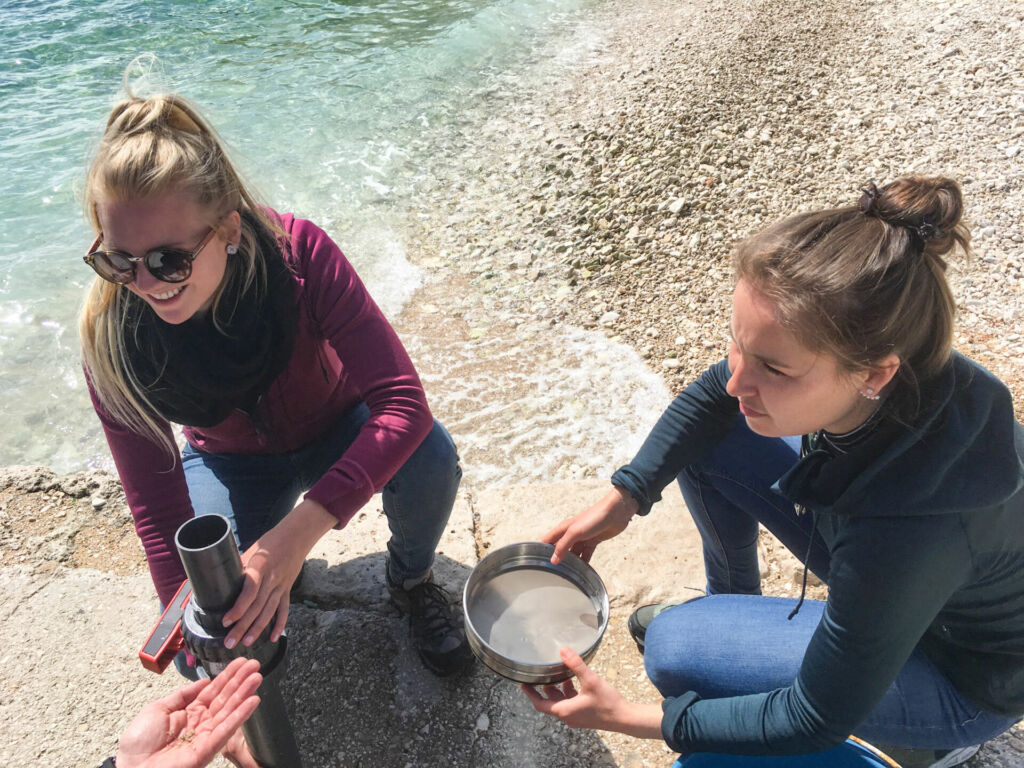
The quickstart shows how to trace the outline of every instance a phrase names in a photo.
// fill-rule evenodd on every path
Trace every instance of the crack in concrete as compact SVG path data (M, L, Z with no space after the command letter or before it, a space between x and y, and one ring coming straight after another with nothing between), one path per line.
M496 690L505 683L509 682L500 677L496 676L485 687L487 692L482 713L488 716L489 724L494 724L490 713L492 708L496 706L495 695ZM477 755L477 748L485 731L474 728L474 734L469 751L471 756L475 758ZM478 764L475 759L472 764L476 765Z
M467 491L465 495L470 509L471 515L472 526L471 530L474 548L475 561L479 562L484 553L484 545L482 540L481 521L481 516L476 504L476 498L475 493L471 491Z
M5 622L12 618L21 606L29 602L40 592L48 586L54 579L53 574L33 573L30 574L33 579L37 577L43 578L45 581L29 594L22 597L16 601L9 611L0 617L0 621Z

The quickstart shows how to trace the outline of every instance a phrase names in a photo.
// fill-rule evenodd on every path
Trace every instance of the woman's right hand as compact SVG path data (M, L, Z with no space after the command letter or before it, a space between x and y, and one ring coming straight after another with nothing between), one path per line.
M639 509L639 503L625 491L614 486L604 497L583 512L562 521L544 536L541 541L554 544L555 550L551 558L553 564L559 563L568 552L573 552L585 561L589 561L598 544L614 537L626 529L630 520Z

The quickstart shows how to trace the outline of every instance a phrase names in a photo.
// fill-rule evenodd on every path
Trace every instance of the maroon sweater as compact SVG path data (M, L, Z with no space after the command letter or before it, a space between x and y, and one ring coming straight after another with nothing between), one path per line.
M198 450L215 453L268 454L291 452L319 436L347 410L364 400L371 415L352 444L306 494L337 518L339 529L394 475L430 431L433 421L420 380L400 340L337 245L313 223L286 214L278 217L291 242L291 254L285 254L295 278L298 319L294 352L288 365L263 397L257 416L259 429L248 415L238 410L212 428L184 428L185 439ZM179 456L172 464L163 447L123 426L104 411L90 387L93 403L100 419L161 601L167 604L185 577L173 540L178 527L194 515ZM170 435L171 424L163 425Z

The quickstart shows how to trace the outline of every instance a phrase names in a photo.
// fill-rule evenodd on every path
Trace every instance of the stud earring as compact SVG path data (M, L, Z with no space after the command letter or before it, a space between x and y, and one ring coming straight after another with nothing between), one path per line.
M879 400L881 395L876 395L874 389L868 388L863 392L861 393L864 398L871 400Z
M228 244L226 247L226 252L228 256L234 256L238 251L238 247L233 244Z

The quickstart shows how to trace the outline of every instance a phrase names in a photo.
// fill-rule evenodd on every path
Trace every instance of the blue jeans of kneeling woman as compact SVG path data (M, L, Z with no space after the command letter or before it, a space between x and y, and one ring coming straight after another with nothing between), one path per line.
M697 464L687 467L678 477L683 496L702 537L708 595L660 613L652 622L645 636L645 665L650 679L666 698L694 690L704 698L719 698L767 692L793 684L808 644L826 607L822 601L806 601L793 620L787 620L796 600L761 596L757 551L758 523L762 524L827 584L829 571L829 551L817 532L811 540L811 515L797 515L793 505L771 490L772 484L798 460L798 440L765 438L750 431L741 416L730 434ZM981 711L961 695L920 649L915 650L877 707L855 733L872 744L945 750L980 743L1008 729L1015 720Z
M196 516L217 513L229 519L242 552L292 510L300 495L320 479L352 443L370 414L366 404L360 404L345 414L320 437L295 452L273 455L211 454L186 446L181 455L191 502ZM451 513L462 474L454 442L443 426L435 420L433 429L382 490L382 503L391 534L388 544L388 575L394 584L416 583L430 572L435 551ZM194 670L183 668L183 653L174 661L180 672L194 679Z

